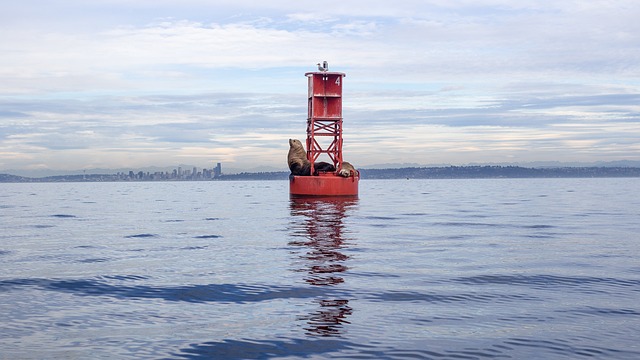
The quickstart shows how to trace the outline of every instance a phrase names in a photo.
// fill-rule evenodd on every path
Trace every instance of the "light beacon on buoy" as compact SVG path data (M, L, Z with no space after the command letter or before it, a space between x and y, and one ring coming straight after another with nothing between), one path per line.
M291 197L302 196L338 196L357 197L360 174L356 169L347 177L337 175L342 170L344 161L342 151L343 140L342 95L343 82L346 75L340 72L328 72L328 66L325 62L317 65L319 71L304 73L308 80L308 109L306 147L307 158L311 164L311 176L290 175L290 193ZM314 164L322 154L326 154L335 167L335 171L329 172L319 172L315 176Z

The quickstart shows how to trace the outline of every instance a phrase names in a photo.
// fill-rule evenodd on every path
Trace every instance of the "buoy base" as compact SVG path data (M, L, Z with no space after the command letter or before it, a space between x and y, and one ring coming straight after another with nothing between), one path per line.
M290 197L325 196L333 196L358 197L358 192L359 174L349 177L343 177L330 173L322 173L317 176L297 176L291 175L289 179L290 183Z

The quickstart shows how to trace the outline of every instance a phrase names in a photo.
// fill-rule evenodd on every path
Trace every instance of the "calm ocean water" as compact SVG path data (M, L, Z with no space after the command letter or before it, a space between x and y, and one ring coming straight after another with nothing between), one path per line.
M0 184L0 314L0 359L174 358L179 359L320 359L324 358L421 359L639 359L640 354L640 180L632 179L361 180L358 200L289 200L287 181L237 182L71 183Z

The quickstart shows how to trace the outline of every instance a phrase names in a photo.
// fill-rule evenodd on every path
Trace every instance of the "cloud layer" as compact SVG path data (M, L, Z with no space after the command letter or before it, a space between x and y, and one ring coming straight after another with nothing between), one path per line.
M347 73L344 93L345 157L358 165L385 163L458 164L491 162L640 160L640 37L640 4L635 1L477 1L411 1L395 4L379 1L325 1L326 6L310 7L310 3L234 1L93 1L87 4L64 0L55 2L24 1L0 6L0 169L52 168L64 170L100 167L122 168L185 163L209 167L216 162L239 168L263 165L284 169L288 137L305 137L307 71L313 71L315 62L329 60L331 69Z

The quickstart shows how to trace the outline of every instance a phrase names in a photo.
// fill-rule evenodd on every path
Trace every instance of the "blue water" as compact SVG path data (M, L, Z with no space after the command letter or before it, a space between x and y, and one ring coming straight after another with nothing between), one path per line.
M165 359L322 359L326 358L427 359L578 359L582 358L639 359L640 351L640 181L633 179L379 180L361 180L358 200L289 200L287 182L185 182L0 184L0 315L0 358L5 359Z

